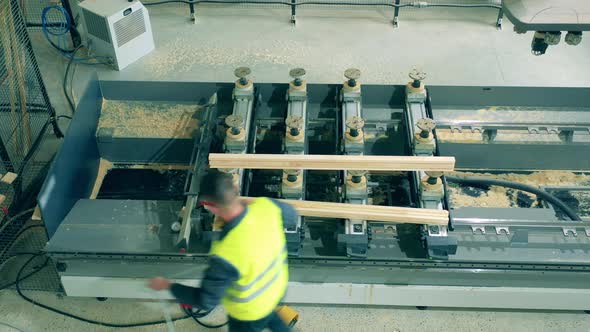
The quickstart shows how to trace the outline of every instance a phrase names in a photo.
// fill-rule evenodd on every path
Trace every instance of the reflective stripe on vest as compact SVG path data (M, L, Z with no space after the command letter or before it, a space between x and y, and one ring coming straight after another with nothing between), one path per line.
M272 285L284 272L283 268L279 268L271 279L264 284L263 286L253 293L248 296L244 298L237 297L229 294L225 297L229 300L240 303L246 303L251 301L260 295ZM281 265L287 264L287 259L283 258L281 262Z
M243 286L235 283L230 287L238 291L242 291L243 292L247 291L263 278L280 263L281 264L285 264L286 260L284 256L287 254L287 249L288 248L284 247L283 251L278 255L268 267L251 282L248 284Z
M288 275L286 242L283 227L281 209L268 198L258 198L248 206L247 212L241 221L232 229L228 232L222 240L214 242L211 249L211 254L218 256L229 262L238 270L240 277L234 284L227 289L222 302L227 313L232 317L239 320L257 320L265 317L273 311L283 296L287 287Z

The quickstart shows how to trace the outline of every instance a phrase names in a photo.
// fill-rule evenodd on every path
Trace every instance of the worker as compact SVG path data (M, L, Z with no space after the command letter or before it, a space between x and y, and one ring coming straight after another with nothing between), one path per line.
M200 204L218 217L223 224L218 240L213 241L210 252L209 265L202 280L200 289L172 282L162 277L153 278L148 286L155 290L170 290L180 303L191 305L203 310L211 310L221 302L228 315L229 331L261 331L266 328L275 331L290 331L289 327L278 315L275 310L285 294L287 288L288 276L287 253L284 227L293 225L298 217L293 207L283 202L267 198L255 198L247 204L239 197L239 190L234 186L232 176L218 171L210 171L201 179L199 195Z

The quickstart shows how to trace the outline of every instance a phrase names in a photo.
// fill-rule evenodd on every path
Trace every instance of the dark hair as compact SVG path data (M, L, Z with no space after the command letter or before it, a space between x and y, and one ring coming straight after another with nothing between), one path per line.
M210 170L201 178L199 194L199 200L204 201L208 201L217 205L226 205L232 202L238 195L233 183L233 177L231 174L225 173L215 170Z

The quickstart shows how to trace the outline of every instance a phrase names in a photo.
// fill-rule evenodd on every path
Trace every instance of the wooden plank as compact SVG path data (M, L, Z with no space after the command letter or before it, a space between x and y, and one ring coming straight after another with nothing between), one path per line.
M342 219L363 220L385 222L436 225L448 225L448 211L442 210L411 208L368 205L362 205L341 203L321 202L297 200L280 200L293 206L301 216ZM247 204L256 198L250 197L242 198Z
M7 184L11 184L17 179L18 175L14 173L10 172L7 172L1 179L1 181Z
M225 154L209 154L210 168L222 168L231 169L235 168L262 169L299 169L322 170L355 170L378 171L453 171L455 163L455 157L397 156L378 156L334 155L305 155L283 154Z

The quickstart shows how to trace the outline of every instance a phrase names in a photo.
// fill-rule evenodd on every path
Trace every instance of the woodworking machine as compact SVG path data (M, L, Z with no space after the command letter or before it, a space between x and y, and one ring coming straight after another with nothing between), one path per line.
M67 296L147 298L161 297L145 287L146 279L158 275L196 286L207 264L207 251L220 230L212 215L198 206L198 179L208 167L208 153L455 156L457 171L527 174L532 171L557 170L582 173L590 169L590 88L428 86L426 72L411 70L408 85L361 85L361 71L354 68L343 71L344 80L335 84L314 84L305 80L305 70L298 67L285 74L285 82L257 83L250 79L250 68L237 68L234 83L218 83L90 80L38 199L50 241L45 248L55 264ZM233 175L242 195L357 204L362 211L364 204L450 210L449 224L444 226L303 217L295 228L285 229L289 252L290 282L286 303L303 303L590 310L590 213L582 201L575 207L582 220L571 221L549 203L526 207L456 207L450 202L448 177L438 172L407 172L385 173L361 171L267 170L223 169ZM546 189L568 193L589 191L589 187L582 184ZM149 112L157 121L148 122L141 112Z

